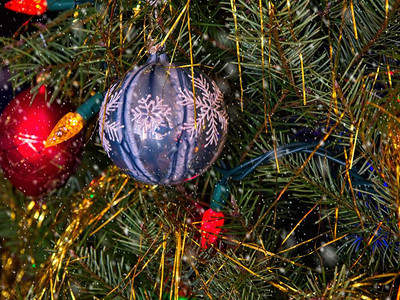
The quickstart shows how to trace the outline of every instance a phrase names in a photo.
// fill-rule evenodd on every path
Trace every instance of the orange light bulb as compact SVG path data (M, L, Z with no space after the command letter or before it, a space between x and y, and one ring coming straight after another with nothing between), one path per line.
M44 144L45 144L45 148L51 147L58 144L70 139L80 132L83 129L84 121L81 115L75 112L70 112L60 119L49 135L47 139Z

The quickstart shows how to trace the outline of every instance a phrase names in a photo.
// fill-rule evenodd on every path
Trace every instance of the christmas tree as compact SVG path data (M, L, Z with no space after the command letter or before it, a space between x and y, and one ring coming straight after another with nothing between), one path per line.
M1 68L9 77L2 89L12 85L13 96L0 98L6 108L0 115L0 295L4 299L400 299L399 277L400 191L399 135L400 131L399 62L400 0L298 0L266 1L244 0L218 1L70 1L12 1L5 7L32 15L11 37L0 38ZM60 119L61 124L53 136L49 133Z

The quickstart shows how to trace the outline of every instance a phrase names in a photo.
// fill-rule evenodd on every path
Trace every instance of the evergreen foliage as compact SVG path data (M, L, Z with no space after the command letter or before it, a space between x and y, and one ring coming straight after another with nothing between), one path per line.
M89 122L85 154L79 170L65 186L41 199L29 199L14 189L6 179L1 179L0 212L1 296L7 299L131 299L177 299L178 295L196 299L392 299L399 297L399 157L396 138L400 133L399 104L399 68L400 0L305 0L259 1L252 0L210 1L150 1L120 0L81 5L72 10L63 12L45 24L32 24L37 30L17 37L0 39L0 55L12 74L14 88L30 82L37 90L36 75L45 74L45 84L55 90L49 102L58 97L77 106L98 91L103 92L128 72L146 61L149 47L161 43L173 61L196 65L216 80L224 94L230 120L228 138L223 152L215 167L198 178L178 186L148 186L134 181L112 166L101 147L95 121ZM229 180L230 196L223 210L226 221L216 246L206 250L200 248L201 206L207 208L215 185L222 176L221 169L234 167L246 161L293 142L315 143L315 151L285 155L260 166L242 180Z

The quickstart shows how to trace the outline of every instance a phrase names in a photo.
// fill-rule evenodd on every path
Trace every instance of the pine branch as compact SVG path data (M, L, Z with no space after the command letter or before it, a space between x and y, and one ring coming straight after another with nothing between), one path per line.
M389 19L390 21L394 15L398 13L398 9L400 6L400 1L396 0L395 4L392 7L388 14L385 18L384 21L380 27L374 35L372 39L370 39L368 43L364 46L360 52L356 57L352 64L354 65L358 63L361 58L375 45L377 41L385 31L387 28L389 23Z

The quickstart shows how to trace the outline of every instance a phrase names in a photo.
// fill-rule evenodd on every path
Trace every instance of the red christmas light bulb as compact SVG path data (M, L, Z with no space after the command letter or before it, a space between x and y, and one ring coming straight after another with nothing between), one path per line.
M5 2L5 7L10 10L30 15L40 15L46 12L47 8L47 1L45 0L13 0L6 3Z
M202 219L201 232L202 230L201 237L201 246L203 249L207 249L209 245L215 244L218 236L224 223L224 216L222 212L217 212L209 208L204 214Z

